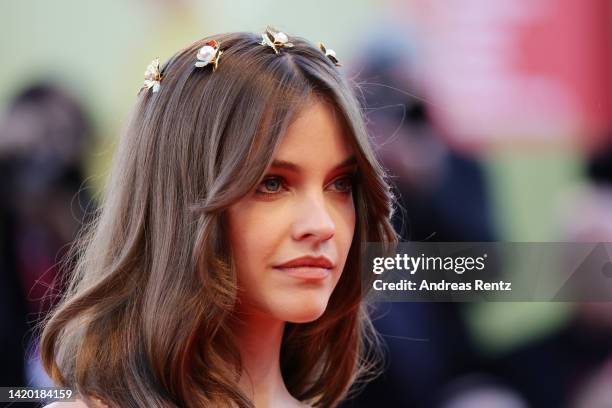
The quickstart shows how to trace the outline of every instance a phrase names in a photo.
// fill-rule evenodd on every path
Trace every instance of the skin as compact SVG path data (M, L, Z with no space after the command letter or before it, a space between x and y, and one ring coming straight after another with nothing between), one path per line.
M241 324L235 328L245 368L240 385L257 407L282 407L305 406L290 395L285 386L281 375L279 359L283 331L286 322L300 323L312 321L321 316L341 275L353 238L355 226L355 209L351 192L352 178L357 166L351 161L353 153L340 121L336 118L334 107L317 99L308 104L289 128L281 141L272 164L262 182L253 192L232 206L228 211L229 235L236 265L240 291L238 311ZM305 255L324 256L334 263L329 273L324 279L312 280L290 276L275 266ZM280 162L292 165L277 166Z
M244 367L239 386L258 408L271 407L307 407L288 393L282 377L280 367L280 350L285 322L302 323L312 321L321 316L340 277L353 239L356 219L351 187L356 165L350 161L354 154L341 124L337 119L334 108L325 102L313 98L298 116L284 136L274 157L274 162L292 163L292 166L271 166L266 173L264 180L255 190L228 209L228 229L236 266L240 291L237 314L240 318L235 330ZM311 280L293 277L275 266L305 255L324 256L334 263L325 279ZM48 406L54 408L85 408L84 404L79 401L68 403L56 403Z
M76 401L68 402L55 402L42 408L90 408L81 400L77 399ZM99 401L94 401L94 408L108 408L108 406Z

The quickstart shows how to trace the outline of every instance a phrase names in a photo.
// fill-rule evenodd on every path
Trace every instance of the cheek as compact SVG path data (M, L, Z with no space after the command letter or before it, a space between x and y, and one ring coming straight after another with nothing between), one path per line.
M354 204L352 198L345 203L342 203L336 210L335 220L336 228L336 240L340 254L344 257L346 257L353 241L356 223L356 213Z
M256 203L237 203L228 210L229 237L234 259L238 268L239 278L247 279L247 275L255 276L267 266L267 261L277 248L283 235L283 224L280 219L280 212L269 210Z

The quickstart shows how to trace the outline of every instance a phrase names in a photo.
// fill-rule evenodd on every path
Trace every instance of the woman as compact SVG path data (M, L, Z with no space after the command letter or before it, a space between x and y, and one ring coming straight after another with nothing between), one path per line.
M66 297L47 322L41 339L41 353L47 372L60 385L76 388L86 402L94 397L116 407L251 407L336 406L354 381L373 367L365 354L365 341L371 331L360 283L361 244L367 241L391 243L396 237L389 223L391 195L370 147L358 103L340 72L333 52L269 29L261 36L249 33L224 34L201 40L178 52L158 71L155 63L150 67L129 124L121 140L100 215L75 252L78 260Z

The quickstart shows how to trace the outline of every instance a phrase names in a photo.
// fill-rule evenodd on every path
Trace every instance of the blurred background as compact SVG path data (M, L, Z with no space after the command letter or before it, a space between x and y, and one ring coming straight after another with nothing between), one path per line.
M0 79L0 348L0 386L49 384L31 344L32 324L46 312L62 288L51 284L59 278L57 263L97 204L120 132L142 83L145 67L155 56L166 61L175 51L204 36L225 31L262 31L267 24L334 49L363 101L371 134L380 158L393 177L399 201L394 223L403 239L421 241L612 242L612 3L608 0L462 0L247 1L147 0L90 2L61 0L0 2L0 50L3 57ZM386 341L387 355L386 372L343 407L612 407L612 304L526 303L399 303L378 305L376 325Z

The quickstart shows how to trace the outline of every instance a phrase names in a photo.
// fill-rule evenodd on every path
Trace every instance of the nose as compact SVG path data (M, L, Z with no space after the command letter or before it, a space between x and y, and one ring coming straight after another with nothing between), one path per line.
M335 223L324 200L323 194L317 193L308 195L308 196L302 199L296 214L293 229L293 233L294 239L299 240L310 239L314 241L320 242L328 240L333 237L335 230Z

